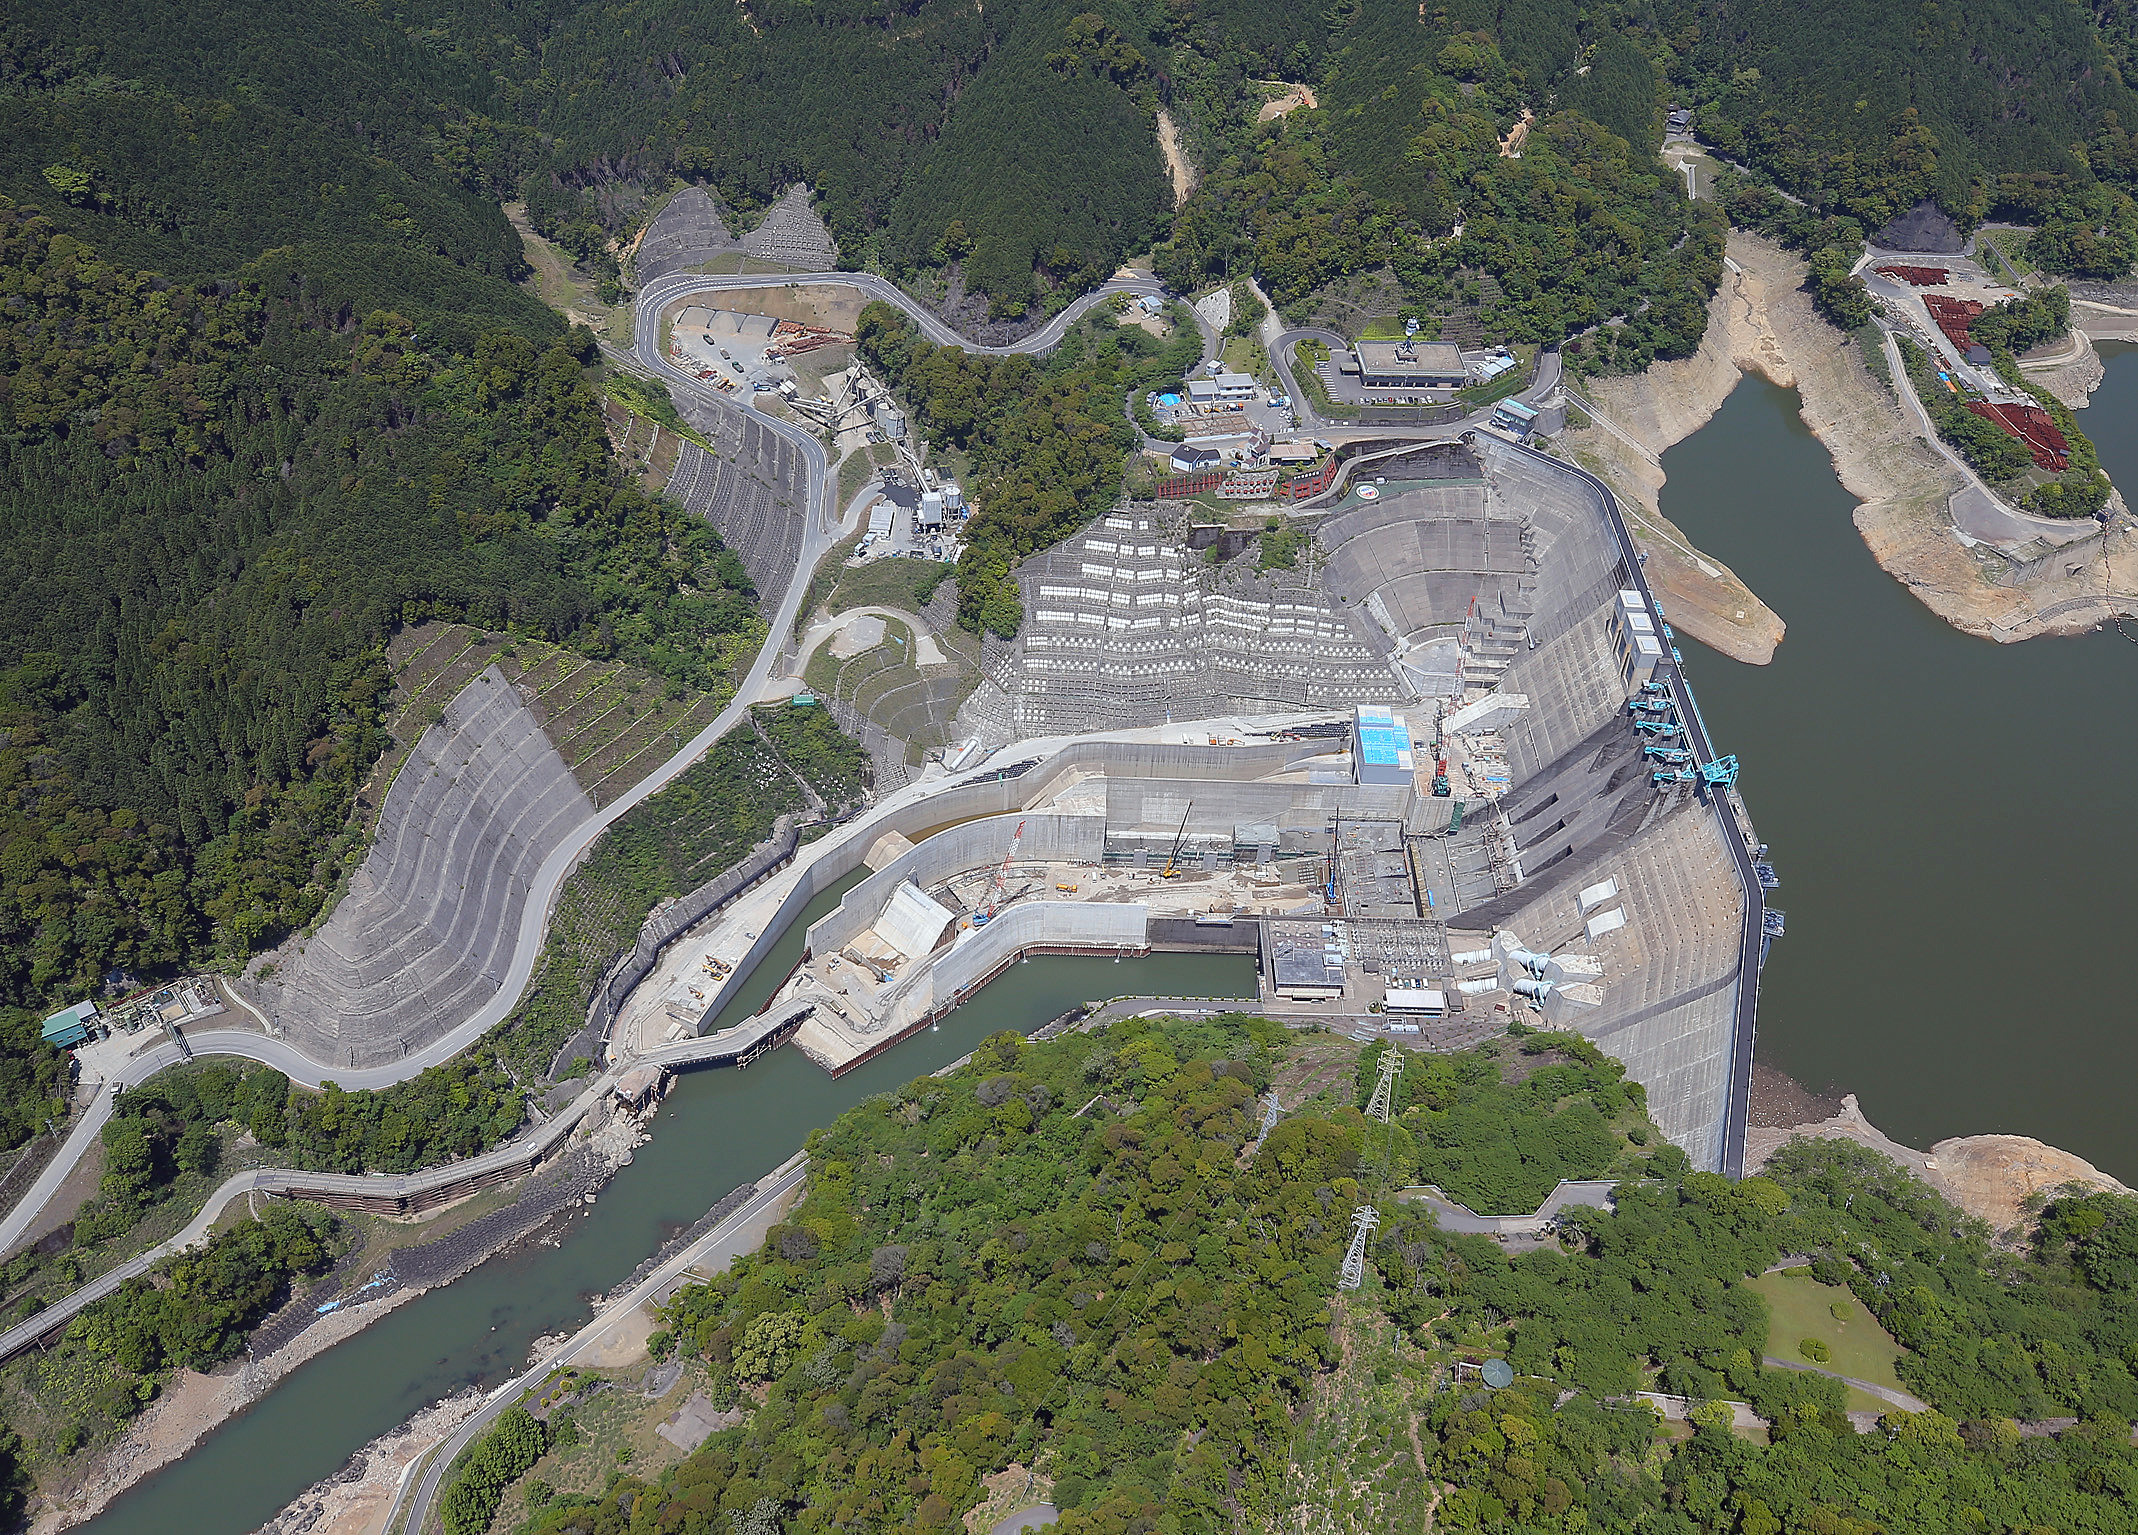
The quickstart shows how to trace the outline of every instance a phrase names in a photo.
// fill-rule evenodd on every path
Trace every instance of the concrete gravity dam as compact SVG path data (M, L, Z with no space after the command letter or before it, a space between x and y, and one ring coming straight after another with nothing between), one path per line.
M1089 907L1096 949L1122 944L1125 929L1257 927L1267 1006L1311 1009L1346 1026L1451 1044L1518 1019L1579 1031L1628 1065L1661 1128L1703 1168L1740 1172L1759 964L1780 919L1762 901L1772 875L1735 787L1736 762L1714 749L1610 493L1580 470L1484 433L1461 440L1378 455L1326 509L1294 512L1291 566L1271 569L1254 542L1196 522L1185 503L1132 504L1025 564L1019 575L1028 623L1014 641L990 641L960 727L1011 757L1019 741L1222 719L1281 744L1274 749L1225 737L1161 763L1098 743L1042 762L989 809L1002 818L944 835L970 848L924 848L855 890L842 917L810 933L813 956L844 946L853 974L817 978L843 998L879 989L886 999L965 994L979 956L950 960L977 931L941 940L949 988L886 972L929 942L852 943L889 930L891 885L910 880L951 916L972 914L987 892L952 875L999 859L1013 822L1031 810L1019 887L1027 904ZM1068 944L1066 915L1021 918L1033 946ZM896 1009L874 1022L853 1006L859 1030L907 1025Z

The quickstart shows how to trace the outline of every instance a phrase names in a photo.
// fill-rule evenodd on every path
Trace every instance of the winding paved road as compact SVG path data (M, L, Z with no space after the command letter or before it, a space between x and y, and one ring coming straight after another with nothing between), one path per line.
M741 719L780 665L816 563L838 537L832 471L823 443L812 433L751 409L669 362L661 345L661 313L674 302L699 294L772 287L843 286L894 304L910 316L931 341L983 355L1048 352L1079 318L1114 293L1164 294L1164 286L1153 278L1114 278L1074 302L1030 336L1000 347L971 342L883 278L868 273L824 272L781 276L674 274L652 281L637 295L632 352L618 359L664 379L682 407L746 412L797 447L808 466L808 507L801 550L763 646L727 706L698 734L633 788L577 826L540 866L532 883L507 971L492 998L471 1016L399 1061L368 1069L343 1068L316 1061L283 1039L246 1030L216 1029L187 1036L193 1054L228 1054L259 1061L312 1088L329 1079L350 1091L391 1086L458 1055L511 1014L539 961L548 918L561 886L586 850L607 827L674 780ZM99 1088L52 1162L0 1222L0 1256L18 1244L110 1119L114 1095L185 1059L176 1045L164 1045L126 1060ZM1322 435L1337 440L1447 440L1488 420L1487 410L1432 429L1396 427L1327 427ZM1559 383L1559 358L1547 352L1526 398L1542 398ZM1330 332L1284 332L1275 362L1297 337ZM1280 373L1297 409L1305 405L1280 361Z
M549 914L564 881L592 842L610 825L679 776L740 720L771 678L791 637L811 572L838 535L831 468L822 441L810 432L752 410L669 363L660 344L660 315L670 303L692 294L775 286L834 285L850 287L901 307L931 340L989 356L1050 351L1085 312L1114 293L1164 293L1156 279L1114 279L1075 301L1033 335L1003 347L972 343L882 278L864 273L830 272L779 277L676 274L649 283L638 297L632 362L666 381L681 403L703 410L743 411L796 446L808 467L808 510L798 560L759 652L728 705L707 726L637 785L575 828L539 867L529 890L509 966L492 998L470 1017L397 1062L362 1070L317 1062L286 1040L247 1030L217 1029L187 1035L192 1055L231 1054L267 1064L308 1088L330 1080L351 1091L390 1086L455 1057L512 1013L539 960ZM186 1059L176 1045L166 1044L132 1057L98 1085L59 1152L0 1223L0 1257L19 1243L110 1120L115 1095Z

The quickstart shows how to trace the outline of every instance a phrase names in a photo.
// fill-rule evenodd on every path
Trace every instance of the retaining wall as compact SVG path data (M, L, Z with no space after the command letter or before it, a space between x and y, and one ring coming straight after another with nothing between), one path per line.
M821 918L807 930L808 952L819 955L837 951L872 927L897 886L909 878L924 889L952 875L992 864L1000 860L1021 820L1026 830L1018 852L1019 862L1062 861L1097 862L1103 854L1105 819L1099 816L1027 815L1012 812L968 822L931 836L845 893L839 908Z
M961 784L862 821L839 844L825 850L803 868L795 884L710 1000L699 1026L716 1015L813 899L861 866L870 847L888 830L911 837L932 827L1012 812L1049 797L1073 775L1102 774L1112 769L1149 777L1188 777L1213 780L1250 780L1281 771L1293 762L1326 750L1326 743L1310 740L1239 747L1205 747L1136 743L1078 742L1011 779L980 775Z

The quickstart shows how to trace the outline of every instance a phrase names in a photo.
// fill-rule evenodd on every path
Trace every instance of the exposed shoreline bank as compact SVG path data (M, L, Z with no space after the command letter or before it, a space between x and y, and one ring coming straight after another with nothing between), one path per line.
M1804 288L1802 261L1758 236L1732 231L1724 280L1711 306L1709 329L1693 359L1657 364L1638 377L1598 381L1591 392L1609 422L1568 436L1569 451L1639 505L1660 528L1642 542L1651 551L1650 574L1666 595L1672 621L1703 642L1738 659L1765 662L1782 635L1783 621L1760 606L1735 575L1692 548L1653 508L1664 480L1659 455L1703 426L1747 372L1798 393L1802 419L1828 453L1840 483L1858 503L1853 520L1874 560L1936 614L1962 632L2003 642L2092 631L2110 617L2102 539L2083 540L2068 551L2031 563L2022 582L2011 560L1986 547L1962 543L1946 506L1962 482L1958 471L1915 433L1892 389L1870 374L1855 338L1835 329L1816 313ZM2091 389L2099 363L2089 344L2055 383L2059 390ZM2129 559L2131 536L2114 532L2106 539L2108 556Z
M2112 1193L2131 1194L2132 1189L2080 1157L2030 1137L2002 1134L1954 1137L1936 1142L1926 1153L1896 1142L1867 1120L1854 1093L1843 1095L1837 1114L1787 1128L1754 1127L1747 1133L1747 1172L1758 1171L1795 1137L1846 1138L1888 1156L1968 1214L1984 1220L2003 1237L2020 1232L2032 1212L2026 1208L2031 1199L2076 1183Z
M394 1275L398 1282L369 1299L350 1299L336 1310L309 1321L301 1312L319 1302L319 1294L302 1289L254 1330L255 1339L279 1326L295 1334L263 1358L234 1362L207 1374L179 1369L157 1399L120 1437L77 1470L66 1490L34 1498L27 1535L56 1535L94 1519L127 1491L193 1451L202 1441L269 1395L282 1380L336 1344L349 1340L410 1299L454 1282L500 1253L547 1239L628 1163L646 1135L631 1116L620 1113L589 1121L562 1155L518 1181L513 1202L441 1232L426 1244L398 1249L350 1280L375 1272ZM431 1218L438 1222L464 1206L456 1203ZM423 1411L436 1412L446 1404L430 1404Z

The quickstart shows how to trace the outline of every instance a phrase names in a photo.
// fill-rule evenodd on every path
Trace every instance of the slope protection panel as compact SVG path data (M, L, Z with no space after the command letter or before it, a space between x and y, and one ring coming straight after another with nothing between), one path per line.
M1018 572L1027 618L1014 642L989 641L981 658L985 680L959 715L961 727L997 741L1240 713L1264 713L1400 699L1406 695L1386 661L1387 642L1370 623L1345 610L1306 570L1260 571L1250 555L1214 568L1186 547L1185 509L1175 502L1131 505L1026 562Z
M705 188L691 186L677 193L648 227L638 244L633 263L637 279L642 284L673 272L691 269L737 249L737 240L730 234L718 203Z
M318 1061L361 1068L398 1059L449 1030L495 994L510 961L531 879L550 853L596 810L517 693L492 666L469 683L420 739L388 792L373 845L329 919L309 937L299 936L247 972L238 990L293 1042Z
M793 576L803 540L807 503L807 468L798 449L749 410L725 399L715 403L692 391L677 402L685 417L715 445L712 453L689 441L682 442L665 488L667 495L710 523L742 563L757 594L759 608L768 614L777 609Z

